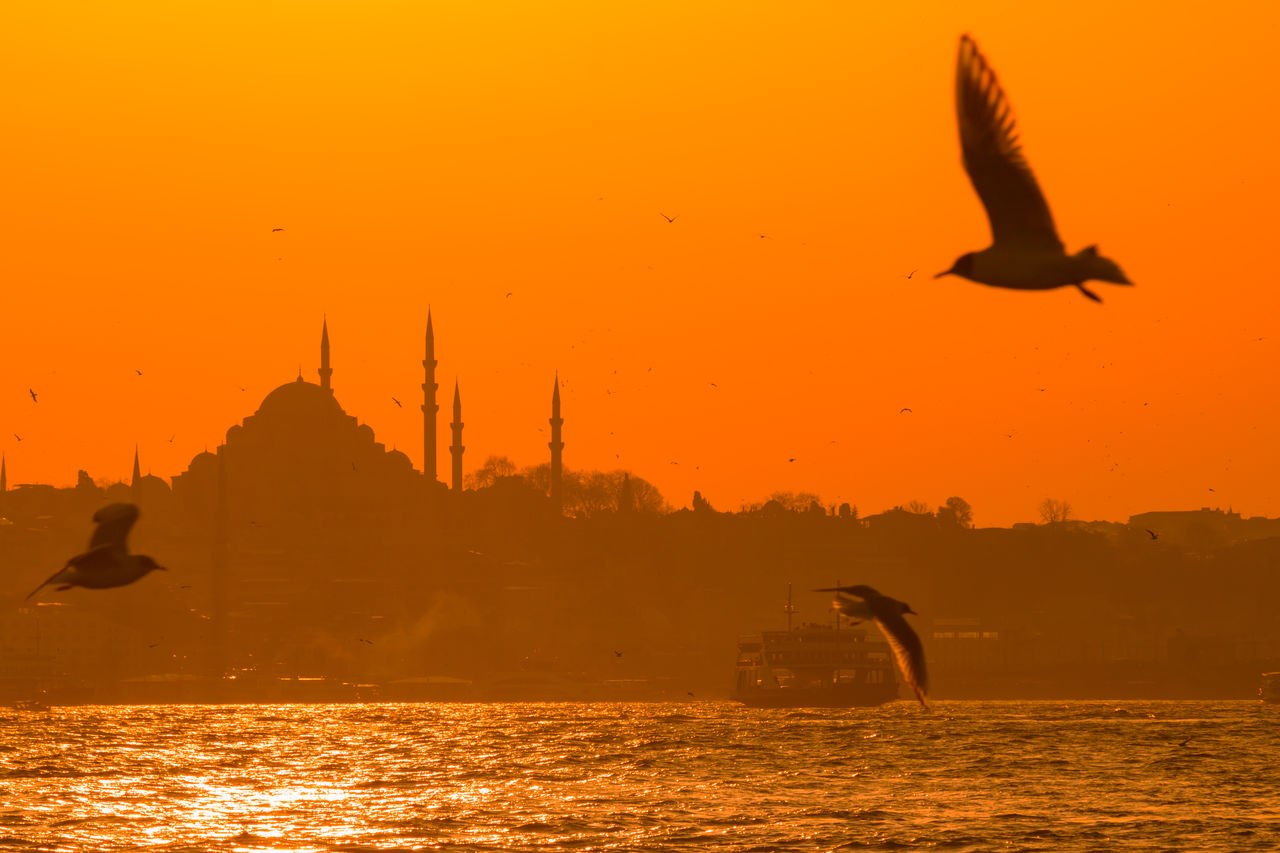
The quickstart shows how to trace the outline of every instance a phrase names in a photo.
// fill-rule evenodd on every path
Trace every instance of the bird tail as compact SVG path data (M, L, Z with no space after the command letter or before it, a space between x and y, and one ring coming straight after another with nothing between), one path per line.
M1073 256L1083 281L1091 279L1124 285L1133 285L1115 262L1099 254L1097 246L1093 245L1085 248Z
M24 600L29 600L37 593L46 586L55 581L67 571L67 566L64 566L63 568L57 571L31 592Z

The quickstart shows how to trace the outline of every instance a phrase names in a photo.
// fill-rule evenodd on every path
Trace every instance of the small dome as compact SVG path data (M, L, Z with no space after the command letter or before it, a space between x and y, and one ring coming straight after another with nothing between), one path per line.
M152 474L148 474L140 478L139 483L140 488L145 489L161 489L166 492L170 491L170 486L161 478Z
M391 465L395 467L406 469L412 469L412 462L406 454L397 450L392 450L387 454Z

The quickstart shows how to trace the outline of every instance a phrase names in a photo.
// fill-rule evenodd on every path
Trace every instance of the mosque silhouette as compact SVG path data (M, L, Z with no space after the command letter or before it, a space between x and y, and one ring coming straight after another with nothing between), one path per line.
M227 430L225 444L194 456L185 472L172 477L172 497L178 511L189 519L210 518L224 511L232 527L289 518L315 520L328 516L343 516L344 526L359 518L401 513L407 508L440 505L448 489L463 491L463 427L460 390L456 382L453 397L450 485L439 482L437 467L437 392L434 332L430 311L426 325L423 394L424 471L416 471L407 455L376 440L373 429L345 412L334 394L327 318L321 325L319 384L305 381L300 370L296 379L271 390L254 413ZM552 395L549 492L553 510L562 511L562 424L558 377ZM139 479L136 457L134 483L146 489Z

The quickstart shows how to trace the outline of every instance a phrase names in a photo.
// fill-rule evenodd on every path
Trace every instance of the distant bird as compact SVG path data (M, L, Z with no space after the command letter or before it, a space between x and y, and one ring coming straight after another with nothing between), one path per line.
M624 652L615 650L614 652L615 656L620 658L623 654L623 653Z
M136 374L139 376L143 375L141 370L139 370L135 369Z
M900 410L899 414L906 413L913 413L913 410L905 407L901 409Z
M37 394L34 390L29 388L29 393L33 401L38 403Z
M21 436L15 433L13 433L14 436L17 441L20 442L23 440Z
M371 645L373 645L372 641L369 640L364 638L358 638L360 642Z
M673 223L679 216L679 214L670 217L663 213L659 213L667 222L669 224Z
M175 438L176 438L176 434L175 434L171 436L171 437L168 441L169 443L173 443Z
M1215 489L1213 488L1209 488L1208 491L1213 492L1215 492Z
M285 229L281 227L277 227L272 229L272 233L284 231Z
M393 396L392 399L393 401L397 406L402 408L402 404L401 403L398 399Z
M513 294L513 292L508 292L505 294L505 298L510 298Z
M923 706L928 707L925 701L928 680L923 646L919 637L904 617L905 614L917 615L908 604L883 595L869 586L856 585L814 590L838 593L833 605L856 623L865 619L872 619L892 649L902 675Z
M915 272L919 270L915 269L914 269L903 277L909 280L913 278Z
M790 463L794 463L796 460L795 456L788 459L789 464Z
M133 555L128 552L126 541L129 532L139 516L139 507L130 503L114 503L100 508L91 518L98 525L91 537L88 550L69 559L63 569L55 573L28 595L28 600L49 583L60 583L56 590L61 591L77 586L98 589L128 585L154 570L166 570L151 557L144 555Z
M709 382L710 386L718 388L718 384L714 382Z
M1156 532L1148 528L1146 531L1150 536L1151 540L1157 540L1158 536Z
M1096 246L1090 246L1073 255L1067 255L1056 230L1049 207L1023 154L1011 109L996 77L972 39L966 34L960 38L956 76L956 106L964 167L987 212L992 232L992 245L979 252L970 252L958 258L951 268L934 276L958 275L983 284L1013 289L1044 290L1073 285L1091 300L1102 302L1099 296L1084 287L1084 282L1092 279L1125 285L1131 284L1116 263L1098 254Z
M147 645L147 648L153 648L157 647L160 643L151 643Z

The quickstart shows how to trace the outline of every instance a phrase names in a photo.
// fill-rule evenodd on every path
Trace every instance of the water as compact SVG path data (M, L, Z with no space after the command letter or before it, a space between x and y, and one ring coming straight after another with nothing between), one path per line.
M1280 708L1243 702L1016 703L940 702L931 714L903 701L877 710L751 710L725 702L680 704L573 704L77 707L38 712L0 710L0 850L325 851L404 850L948 850L1156 850L1240 851L1280 849Z

